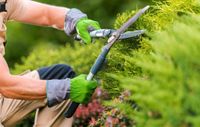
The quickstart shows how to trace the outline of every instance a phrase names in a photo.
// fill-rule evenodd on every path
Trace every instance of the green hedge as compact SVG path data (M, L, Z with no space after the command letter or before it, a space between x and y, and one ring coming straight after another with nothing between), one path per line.
M148 126L149 127L199 127L200 123L200 104L199 100L200 96L200 85L199 87L200 79L200 63L199 59L200 55L199 48L200 50L200 16L193 15L184 17L177 21L165 31L158 33L157 32L151 41L151 44L154 50L155 51L145 55L144 54L138 53L136 58L131 57L127 58L134 63L142 69L142 75L133 77L116 76L117 79L120 79L120 85L125 89L131 91L132 95L127 99L126 103L121 103L109 102L109 104L118 106L121 110L131 118L137 122L137 126L140 127ZM128 103L133 101L138 105L137 110L132 108L132 104Z
M199 123L199 112L198 108L199 88L198 84L199 82L199 65L198 61L199 55L199 37L199 17L193 15L199 14L200 9L198 0L166 0L161 2L157 1L151 8L149 12L140 18L129 30L140 29L146 29L148 33L136 40L128 40L117 43L112 49L108 57L108 61L106 65L102 70L97 77L101 79L103 87L108 91L113 98L121 93L125 89L130 90L132 94L126 103L115 103L115 101L109 102L113 106L117 106L140 126L157 127L155 126L178 127L176 126L184 127L197 126ZM88 73L89 69L100 51L100 49L106 40L100 40L91 45L85 46L76 43L74 47L69 46L56 48L50 45L41 45L35 48L33 52L28 57L23 59L23 64L16 65L13 72L18 73L27 69L33 69L57 63L64 63L69 64L79 73ZM119 28L125 21L135 13L135 11L119 14L115 24L115 28ZM138 105L139 111L137 111L128 104L134 102Z

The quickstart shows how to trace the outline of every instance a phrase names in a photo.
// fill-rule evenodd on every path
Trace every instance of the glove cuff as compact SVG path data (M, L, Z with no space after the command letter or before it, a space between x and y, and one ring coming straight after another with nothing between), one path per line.
M82 18L87 18L87 15L80 11L80 10L73 8L71 9L67 12L67 13L65 17L64 30L66 34L70 36L71 35L75 33L75 27L77 22Z
M66 78L68 79L60 80L47 80L46 88L47 98L47 103L48 107L51 107L60 103L64 100L69 98L70 94L70 79Z

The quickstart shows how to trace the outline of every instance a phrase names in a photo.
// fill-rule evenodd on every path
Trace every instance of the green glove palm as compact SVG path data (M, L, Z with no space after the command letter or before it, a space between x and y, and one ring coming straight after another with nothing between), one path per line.
M90 41L92 41L90 36L89 31L90 28L94 29L98 30L96 29L101 29L99 23L95 21L85 18L83 18L79 20L76 25L76 30L79 35L84 42L84 43L88 44L92 42Z
M72 79L71 78L70 91L70 99L75 102L80 103L88 103L88 102L90 99L94 91L97 86L97 82L95 80L91 81L87 81L86 79L86 75L83 75L83 74L79 76Z

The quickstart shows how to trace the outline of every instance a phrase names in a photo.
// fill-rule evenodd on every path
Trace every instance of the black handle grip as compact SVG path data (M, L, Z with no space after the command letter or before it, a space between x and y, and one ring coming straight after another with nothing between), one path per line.
M67 118L71 118L74 114L75 113L77 108L78 108L79 104L80 103L72 102L71 102L66 111L64 114L65 117Z

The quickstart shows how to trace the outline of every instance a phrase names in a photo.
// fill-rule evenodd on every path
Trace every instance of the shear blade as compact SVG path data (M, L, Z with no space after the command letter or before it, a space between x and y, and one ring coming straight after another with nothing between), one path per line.
M145 30L138 30L134 31L129 31L124 33L120 35L119 40L121 40L131 38L137 37L145 33Z

